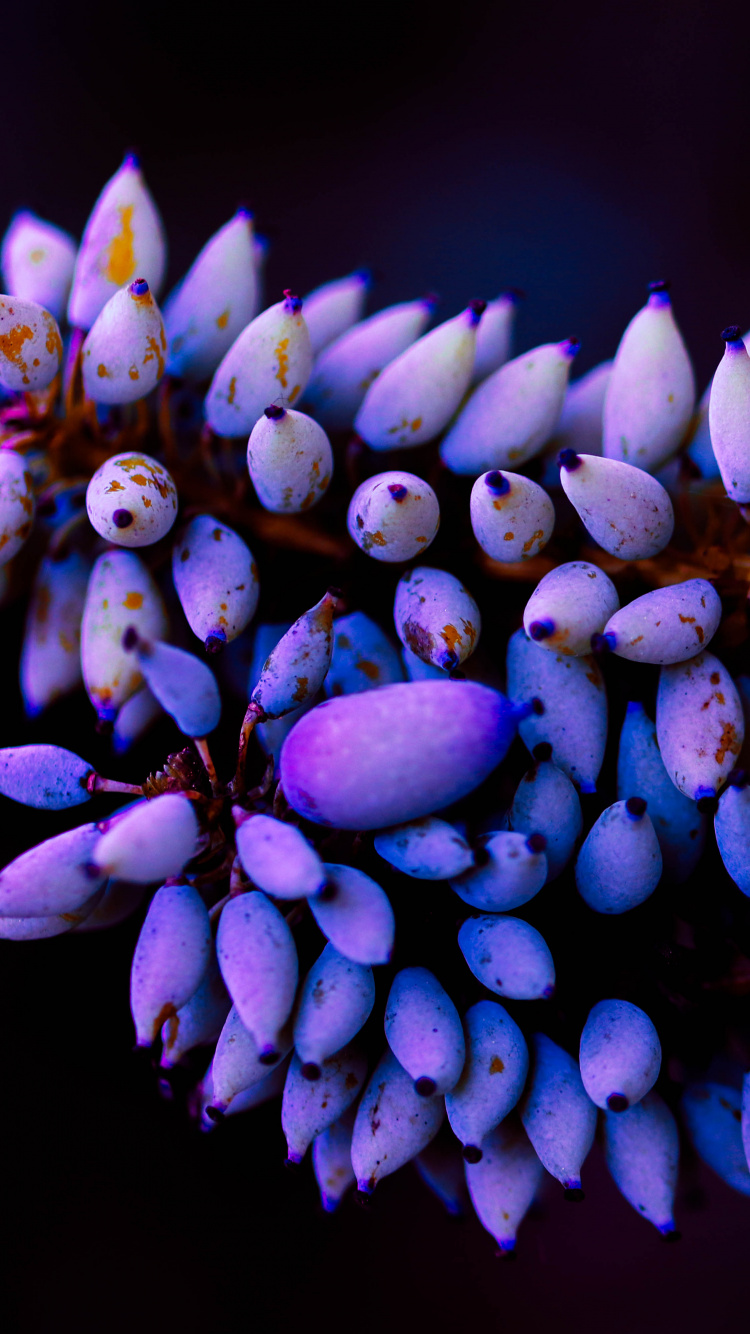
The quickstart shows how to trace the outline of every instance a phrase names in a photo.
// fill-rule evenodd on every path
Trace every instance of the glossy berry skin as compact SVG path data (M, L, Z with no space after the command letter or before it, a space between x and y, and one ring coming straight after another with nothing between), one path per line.
M476 646L481 630L481 616L474 598L456 577L445 571L426 566L417 566L402 577L397 587L394 602L394 622L401 643L425 662L448 671L455 669L468 658Z
M291 407L301 398L312 368L312 355L309 336L304 320L299 299L290 295L255 317L238 336L223 358L214 375L206 400L206 419L211 430L223 437L247 437L269 404Z
M368 875L354 867L338 864L324 863L328 885L309 900L312 913L320 929L337 951L347 959L363 965L377 965L389 962L392 954L395 931L395 917L389 899L380 886Z
M649 814L661 849L664 874L672 883L682 883L691 873L701 858L706 838L706 820L694 803L677 788L667 772L659 750L656 727L640 702L629 702L620 737L617 774L617 796L621 801L636 793L646 800Z
M257 299L256 269L254 255L252 217L243 209L239 209L233 218L214 234L202 249L189 270L164 303L163 311L168 347L165 366L169 375L200 382L212 375L226 352L255 314Z
M586 903L596 912L615 914L628 911L645 901L655 891L662 874L662 859L659 844L651 821L646 811L631 815L628 807L632 798L609 806L592 827L578 855L575 871L577 888Z
M210 515L199 515L189 521L178 537L173 550L172 569L174 585L191 629L211 652L235 639L251 621L256 611L259 595L258 569L250 549L237 533Z
M526 1079L529 1061L527 1045L522 1032L515 1021L501 1005L493 1001L481 1000L468 1009L463 1019L466 1047L466 1061L459 1081L446 1096L446 1109L451 1128L468 1153L466 1161L479 1161L484 1139L515 1107L521 1095Z
M237 854L247 875L254 884L272 897L292 900L310 896L321 889L326 879L322 861L313 847L298 828L265 814L254 814L241 823L236 834Z
M562 486L590 535L607 553L625 560L645 559L657 555L670 541L674 527L674 513L669 495L659 482L640 469L618 460L581 454L569 456L564 451L560 458L561 464L560 479Z
M18 941L46 939L76 931L85 929L88 922L102 901L105 890L101 885L92 895L72 911L42 916L0 916L0 939Z
M385 686L381 689L325 701L300 719L286 739L281 754L282 783L287 800L298 813L315 822L355 830L383 828L423 817L467 795L501 762L516 731L515 712L500 693L469 682L423 681Z
M547 881L553 880L564 870L572 857L583 827L581 804L577 791L568 776L550 760L538 760L523 777L514 795L513 802L501 826L525 835L541 834L546 842L544 853L547 864Z
M463 1069L465 1058L465 1042L460 1018L454 1004L434 974L424 967L411 967L399 971L394 978L385 1007L385 1035L391 1049L399 1062L414 1080L417 1093L424 1097L443 1095L456 1085Z
M512 699L540 699L544 708L541 714L532 713L518 724L521 737L530 752L541 742L550 743L556 765L584 792L593 792L603 762L607 733L608 710L604 679L596 662L590 657L572 657L545 652L519 629L509 640L507 654L507 687Z
M722 792L714 818L714 827L718 849L727 872L743 894L750 896L750 788L740 783L735 784L730 782Z
M500 1256L512 1255L515 1251L517 1230L540 1188L544 1169L524 1130L515 1118L509 1118L489 1133L483 1142L483 1152L480 1161L465 1163L466 1180L473 1206L482 1225L496 1240Z
M619 598L613 583L604 572L587 561L573 561L557 566L541 579L526 605L524 612L524 628L528 636L544 649L566 656L582 656L590 653L592 635L600 633L619 606Z
M52 314L34 301L3 295L0 299L0 386L13 392L29 392L42 390L52 383L61 368L63 348L59 328Z
M630 322L618 347L604 405L603 453L605 457L629 463L653 473L657 471L678 448L686 433L695 405L695 382L689 355L675 322L668 293L662 288L651 293L647 303Z
M356 1111L356 1107L350 1107L345 1114L313 1140L312 1153L312 1163L324 1211L328 1213L335 1211L346 1193L356 1182L351 1162L351 1143Z
M252 1036L258 1049L260 1062L272 1063L272 1057L282 1051L281 1031L290 1016L298 981L298 961L294 940L284 917L261 891L252 891L232 898L221 913L217 937L217 954L224 981L243 1024Z
M35 513L35 501L32 477L22 456L11 449L0 449L0 567L8 562L22 547L30 535Z
M91 524L102 537L118 546L131 547L148 546L161 539L171 528L177 516L178 500L176 487L168 471L152 457L138 452L129 452L113 456L101 465L90 480L86 495L86 505Z
M359 270L344 277L325 283L304 297L305 318L309 331L313 357L317 357L328 346L343 335L362 318L370 283L370 277L367 271Z
M380 1180L394 1172L421 1152L439 1131L445 1114L444 1100L437 1097L421 1097L415 1090L413 1080L388 1049L370 1078L358 1109L352 1138L351 1159L359 1191L370 1195Z
M546 491L534 481L520 474L498 470L487 472L477 478L471 491L470 508L472 528L477 541L482 549L490 558L505 564L528 560L539 554L551 537L555 522L554 506Z
M707 796L715 796L722 788L741 751L744 737L744 721L741 702L736 688L724 665L710 652L702 652L692 659L661 668L657 698L656 728L660 752L670 778L684 795L694 800Z
M219 1036L211 1068L211 1106L223 1114L228 1113L233 1103L238 1106L241 1094L258 1087L267 1076L271 1065L278 1067L291 1048L291 1037L287 1026L280 1031L276 1040L275 1054L270 1052L266 1053L267 1058L274 1054L274 1060L260 1060L262 1054L253 1035L241 1020L237 1007L233 1004Z
M389 364L369 388L355 419L355 430L373 450L382 451L413 447L435 438L448 424L469 386L473 374L477 327L484 305L479 302L480 309L473 306L425 335Z
M100 312L83 345L82 358L83 383L87 396L97 403L111 405L132 403L144 397L153 390L164 374L167 342L162 317L146 280L139 278L115 294Z
M639 1214L650 1222L666 1237L675 1232L674 1215L674 1201L677 1183L679 1158L679 1132L673 1115L658 1094L651 1091L637 1104L623 1113L606 1112L603 1121L605 1157L610 1174L623 1195Z
M0 749L0 793L20 803L41 809L58 810L85 803L91 796L86 785L88 777L94 773L92 766L70 751L54 745L37 744Z
M147 685L165 712L169 713L186 737L202 738L214 731L220 721L221 711L221 698L215 677L204 661L171 645L154 641L138 640L134 652Z
M72 549L58 559L44 557L37 571L26 619L20 665L20 685L27 716L35 717L57 698L75 689L82 681L80 644L81 623L89 576L89 565L81 554Z
M318 1078L316 1067L353 1039L368 1019L375 1002L375 984L371 967L346 958L329 942L305 978L297 1004L294 1023L294 1044L306 1078Z
M95 204L86 226L76 262L68 308L68 321L71 326L86 330L90 329L108 300L140 274L158 295L166 269L166 240L161 220L136 159L129 154L118 171L105 186Z
M484 380L508 361L511 353L514 327L520 296L517 292L510 290L488 303L477 329L475 362L472 380L473 386Z
M458 1147L452 1139L438 1135L413 1161L415 1169L426 1186L441 1203L449 1217L461 1219L467 1215L471 1205L465 1180L464 1164Z
M708 645L719 627L721 616L721 600L712 585L705 579L693 579L653 590L614 612L603 629L607 647L617 655L633 661L669 665L694 657L697 651Z
M369 388L387 365L407 349L425 330L435 303L426 298L391 306L358 323L335 339L317 356L305 397L306 403L310 404L317 420L328 430L343 430L352 427L358 410Z
M569 339L561 343L542 345L506 363L480 384L448 432L441 446L441 458L451 472L467 475L477 475L488 470L519 467L539 453L553 432L561 411L568 380L569 369L579 345Z
M331 661L334 595L327 593L316 605L297 620L276 645L267 659L251 696L252 701L267 719L276 719L294 710L314 697L325 679Z
M658 1077L661 1064L661 1047L656 1029L648 1016L643 1010L627 1001L614 999L601 1001L589 1012L581 1037L579 1058L581 1074L586 1091L596 1106L615 1112L626 1110L639 1102L649 1091Z
M58 322L64 313L73 273L77 247L72 237L61 229L26 210L15 215L3 239L0 260L5 288L11 295L42 305Z
M451 879L451 888L466 903L485 912L505 912L522 905L536 896L546 882L548 874L547 861L544 851L539 849L522 833L500 831L483 836L481 842L482 862L459 877Z
M107 876L136 883L151 883L179 875L197 850L199 829L192 802L180 793L166 793L147 801L141 801L109 820L94 849L90 860L93 866Z
M147 686L143 685L122 705L115 720L112 735L112 747L115 754L124 754L145 734L163 712L161 706Z
M404 675L400 655L396 647L378 624L363 612L358 611L339 618L334 622L333 645L331 664L324 682L325 695L329 697L360 692L391 683L403 681Z
M714 1082L707 1081L688 1085L681 1102L682 1117L693 1145L699 1156L726 1184L744 1195L750 1196L750 1172L744 1150L741 1126L742 1100L740 1092L734 1088Z
M305 1078L299 1056L295 1053L290 1064L285 1082L281 1112L281 1121L288 1147L288 1162L300 1163L310 1144L341 1117L356 1099L367 1077L367 1059L353 1043L323 1061L319 1080L311 1081Z
M326 432L313 418L291 408L268 407L259 417L250 434L247 449L247 466L258 499L265 509L278 513L297 513L306 511L319 502L327 490L333 471L333 454Z
M211 951L211 933L207 910L197 890L188 884L170 885L158 889L151 902L137 942L131 973L131 1009L136 1029L137 1045L148 1047L155 1041L164 1022L190 1000L200 985L208 967Z
M614 362L606 360L569 385L554 436L555 456L563 449L570 448L578 453L602 455L603 417L604 404ZM559 485L559 474L556 466L550 480L555 485Z
M399 562L414 559L430 545L437 533L440 521L440 511L436 495L428 484L413 474L396 470L375 475L359 485L350 502L347 517L348 532L354 541L366 554L381 562Z
M89 866L95 848L101 837L97 824L85 824L49 839L23 853L0 871L0 915L5 916L42 917L76 911L89 900L106 879L106 873L95 873Z
M159 637L167 633L166 613L158 590L147 568L133 552L111 550L98 557L89 577L81 629L81 661L85 687L98 716L105 721L113 720L119 708L142 684L143 677L136 657L123 648L122 641L126 629L132 625L145 637Z
M521 919L497 914L486 914L466 920L459 930L458 939L459 947L471 971L483 985L498 995L517 1000L547 999L554 992L555 976L554 963L547 944L536 929Z
M569 1191L579 1192L581 1188L581 1168L593 1144L597 1120L596 1109L583 1086L577 1062L571 1055L541 1032L533 1036L533 1051L531 1077L520 1106L520 1116L526 1132L544 1167Z
M726 343L724 355L716 370L710 391L708 410L708 421L713 454L729 498L741 505L750 503L750 467L748 463L748 445L750 441L747 418L750 401L750 357L738 329L725 330Z
M474 864L474 854L466 841L454 826L436 817L426 817L419 821L378 832L374 839L374 847L379 856L403 873L417 879L442 880L468 872Z
M200 1046L212 1045L216 1043L231 1007L231 1002L222 979L214 949L211 943L206 968L200 985L184 1003L177 1008L175 1013L165 1020L162 1030L162 1049L160 1064L162 1068L172 1068L179 1064L189 1052Z

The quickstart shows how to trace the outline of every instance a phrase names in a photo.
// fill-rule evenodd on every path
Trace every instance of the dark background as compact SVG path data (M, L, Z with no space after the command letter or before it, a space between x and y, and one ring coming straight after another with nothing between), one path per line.
M703 2L460 4L447 11L420 2L352 7L209 6L200 12L170 6L30 3L7 10L3 21L3 219L24 204L79 234L95 197L128 146L137 147L171 239L170 280L178 278L209 235L245 200L272 242L267 291L273 300L284 286L302 291L365 262L377 272L376 305L438 290L445 314L512 283L526 290L518 347L574 334L582 338L581 370L612 354L650 279L667 276L702 388L722 351L718 332L728 323L750 324L750 177L747 147L748 31L740 10ZM0 947L3 1082L0 1242L7 1327L25 1330L238 1329L402 1330L495 1327L512 1332L735 1330L746 1313L750 1204L689 1163L680 1219L684 1242L668 1249L619 1196L593 1151L584 1207L566 1207L553 1183L537 1216L525 1224L518 1264L499 1265L491 1241L475 1222L451 1223L408 1169L383 1185L370 1216L349 1204L332 1220L318 1215L311 1177L285 1174L277 1111L266 1109L202 1138L193 1134L175 1106L159 1101L150 1072L132 1057L126 977L138 921L109 934ZM72 744L79 721L88 729L82 751L95 760L85 708L58 709L40 732L24 732L14 675L20 612L6 622L5 744L30 736ZM3 802L3 860L54 830L54 816L30 822ZM612 938L602 930L574 939L571 965L605 957ZM637 942L637 923L618 940L619 962Z

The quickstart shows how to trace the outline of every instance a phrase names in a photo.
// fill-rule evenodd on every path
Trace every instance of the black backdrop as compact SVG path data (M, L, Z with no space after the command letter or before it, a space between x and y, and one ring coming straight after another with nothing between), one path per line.
M611 354L649 279L667 276L703 388L722 349L717 333L729 322L750 323L749 182L746 119L747 26L739 11L690 0L614 3L456 5L450 13L420 2L350 8L206 7L67 5L31 0L4 13L2 211L26 204L77 232L125 147L136 146L169 230L173 279L240 201L248 201L272 243L267 290L306 289L363 262L375 267L378 305L437 288L446 315L511 283L527 290L518 347L574 334L582 338L581 370ZM7 1327L30 1331L228 1328L365 1330L496 1326L509 1331L635 1331L735 1329L745 1310L750 1205L707 1174L690 1169L681 1246L665 1248L619 1197L595 1150L588 1168L588 1202L572 1211L552 1187L524 1231L518 1264L502 1267L477 1223L451 1223L409 1170L386 1183L370 1215L349 1204L332 1220L318 1214L311 1176L286 1174L276 1112L265 1109L201 1138L157 1095L151 1073L132 1057L127 999L128 959L139 927L136 920L110 934L0 948L3 1077L0 1236ZM19 608L5 614L4 745L32 737L72 744L86 727L85 754L99 759L85 702L57 708L42 726L23 726L15 677ZM637 923L619 939L586 926L580 914L572 961L602 969L608 952L636 948ZM2 802L3 860L58 828L54 817L30 818ZM166 731L126 766L137 773L175 739Z

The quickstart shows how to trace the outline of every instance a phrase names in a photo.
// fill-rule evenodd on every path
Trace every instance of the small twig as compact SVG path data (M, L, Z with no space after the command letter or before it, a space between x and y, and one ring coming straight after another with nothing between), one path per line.
M272 755L268 759L265 772L260 784L247 792L245 798L247 803L259 801L267 795L272 785L275 771L275 762Z
M279 819L283 819L286 813L290 808L280 781L277 785L273 800L272 813L275 818Z
M235 778L229 786L229 791L233 798L241 800L245 792L245 773L247 753L250 737L256 726L264 717L263 710L251 700L247 707L240 733L237 767Z
M230 873L230 898L249 891L250 883L246 877L239 858L235 856Z
M90 793L106 792L119 794L143 796L144 794L142 786L122 782L105 778L92 771L87 778L86 787Z
M220 796L222 791L208 745L206 737L192 739L206 770L211 786L212 793L214 797Z

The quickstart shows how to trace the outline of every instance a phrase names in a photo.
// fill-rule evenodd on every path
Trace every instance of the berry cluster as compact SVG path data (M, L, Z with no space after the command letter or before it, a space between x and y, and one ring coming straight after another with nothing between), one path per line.
M184 746L139 783L104 777L76 753L52 743L0 749L0 794L51 812L125 795L131 803L33 846L0 871L0 937L18 942L117 925L149 900L131 968L131 1005L137 1040L176 1089L182 1071L192 1112L205 1128L278 1095L291 1164L311 1154L325 1209L335 1208L351 1184L368 1197L381 1179L412 1160L451 1210L459 1207L465 1181L479 1219L508 1255L546 1168L572 1200L582 1198L581 1171L599 1124L610 1172L626 1199L666 1237L673 1237L681 1122L696 1152L729 1183L750 1196L750 1087L725 1071L750 1064L740 1005L750 974L736 889L750 897L750 788L741 769L750 678L741 675L750 505L750 358L738 328L725 329L726 352L697 411L692 368L662 282L625 331L615 359L568 385L578 343L568 339L510 357L517 292L478 302L428 332L433 297L364 315L370 277L362 271L262 308L263 247L243 209L210 240L160 311L156 302L167 259L162 224L136 161L130 156L100 195L80 244L28 213L16 216L3 242L0 314L0 552L3 600L30 591L20 662L21 695L32 718L82 684L116 755L126 755L158 718L170 718ZM617 956L582 982L574 938L582 923L628 914L656 928L667 971ZM223 773L221 714L242 698L236 763ZM723 939L700 907L722 859ZM692 1046L694 1017L712 1008L714 1052ZM255 619L284 603L296 620ZM308 574L318 584L315 605L303 600ZM388 605L399 646L382 623Z

